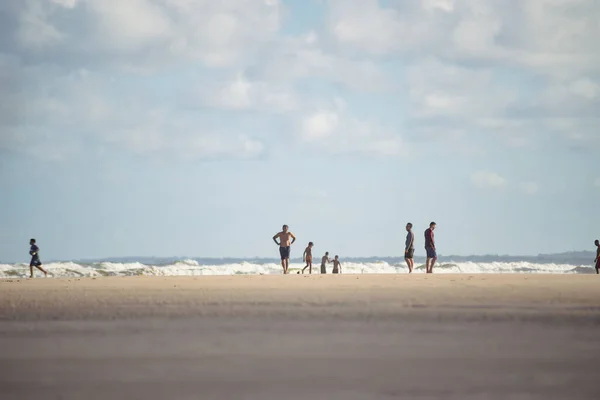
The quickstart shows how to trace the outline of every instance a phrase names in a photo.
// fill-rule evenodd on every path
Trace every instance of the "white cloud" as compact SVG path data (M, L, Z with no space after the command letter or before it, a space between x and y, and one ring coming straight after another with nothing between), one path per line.
M50 0L54 3L62 6L66 8L72 8L76 6L79 2L79 0Z
M235 0L224 0L217 2L181 0L88 0L84 1L66 0L30 0L15 6L19 25L18 45L24 49L35 51L46 51L42 46L54 45L53 51L59 63L89 59L135 70L151 70L185 61L199 60L211 66L230 66L240 61L254 57L261 48L271 40L280 28L282 19L282 8L278 1L250 0L241 3ZM72 23L63 23L68 12Z
M332 154L352 153L369 155L381 157L391 157L402 156L406 154L406 146L399 133L371 121L355 118L347 112L346 105L342 100L336 98L334 106L309 113L302 118L299 136L302 143L309 146L318 145L314 150Z
M480 69L469 68L446 64L437 59L427 59L408 68L408 81L412 115L419 118L446 116L467 118L471 119L475 116L479 118L498 116L502 115L509 106L515 100L517 95L514 89L494 84L494 77L493 72L490 68Z
M455 7L454 0L422 0L422 5L425 10L432 11L436 11L440 10L449 13L453 11Z
M592 99L597 97L600 91L600 85L588 78L583 78L575 81L571 83L570 88L572 93L586 98L588 99Z
M504 187L507 183L506 179L496 173L491 172L487 171L478 171L471 175L471 180L474 185L481 188L500 188Z
M537 183L533 182L522 182L521 184L521 188L523 192L529 195L533 195L537 194L539 190L539 186Z
M303 35L288 35L281 29L285 20L294 18L279 0L128 0L28 0L2 3L0 17L1 48L0 53L0 133L5 148L17 149L32 142L50 149L51 143L107 142L143 154L184 152L206 158L210 152L227 156L263 154L267 136L286 128L296 134L282 135L283 140L298 140L299 146L308 151L317 143L327 152L361 152L371 155L402 155L408 145L404 138L446 139L449 151L485 151L474 137L485 134L511 146L532 149L557 137L580 149L599 145L600 54L596 49L600 36L600 6L593 0L524 0L507 6L502 0L425 0L421 1L333 0L323 3L327 11L325 26L311 25ZM264 137L234 120L251 114L251 120L267 120ZM202 117L207 112L222 111L222 128ZM328 100L336 96L353 100L351 107L332 103ZM411 135L400 136L397 126Z
M325 45L317 35L312 31L298 38L289 38L283 39L264 61L259 69L263 77L274 80L293 81L305 78L321 78L333 83L340 84L358 91L377 92L388 91L395 88L395 84L376 61L364 58L357 58L345 57L324 49Z
M250 81L244 74L239 73L236 77L230 80L214 84L204 85L198 90L197 96L202 104L225 109L238 110L254 110L268 112L289 112L296 111L300 106L300 101L295 92L289 85L285 84L272 83L267 81Z
M540 72L560 76L574 75L586 71L600 71L600 54L595 50L600 34L600 27L596 22L600 16L600 8L594 0L556 1L525 0L509 5L501 1L485 1L459 0L451 1L433 0L414 2L394 0L384 7L376 0L340 0L332 2L331 13L328 25L333 37L341 44L366 53L383 54L403 52L409 55L420 54L430 55L435 54L453 59L475 59L493 61L531 68Z
M18 17L19 22L17 36L21 43L28 48L39 49L45 46L54 46L59 44L65 37L52 22L49 21L49 11L45 8L43 4L39 2L30 1L24 2L25 6L23 10Z
M319 111L311 115L305 117L302 122L302 129L303 139L312 142L321 140L326 138L333 134L337 127L339 122L339 118L337 113L332 111Z

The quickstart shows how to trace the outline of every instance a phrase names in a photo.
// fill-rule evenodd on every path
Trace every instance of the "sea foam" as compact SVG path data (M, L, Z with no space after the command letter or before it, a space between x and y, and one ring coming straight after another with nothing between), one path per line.
M48 270L53 277L91 277L114 276L191 276L214 275L274 275L282 273L281 265L275 262L269 263L244 262L228 263L203 263L191 260L180 260L160 265L151 265L138 262L97 262L93 263L73 262L56 262L44 264L44 268ZM595 273L593 267L584 265L520 262L456 262L448 261L437 264L433 271L437 273L467 273L471 274L486 273L537 273L568 274ZM409 273L404 262L392 263L383 262L343 262L342 267L344 274L400 274ZM29 264L21 263L19 264L0 264L0 278L20 278L29 276ZM301 263L290 263L290 273L296 274L305 265ZM423 264L415 264L415 273L424 273L424 268ZM320 265L313 265L312 273L320 274ZM327 271L331 274L331 265L327 265ZM42 274L36 270L36 276Z

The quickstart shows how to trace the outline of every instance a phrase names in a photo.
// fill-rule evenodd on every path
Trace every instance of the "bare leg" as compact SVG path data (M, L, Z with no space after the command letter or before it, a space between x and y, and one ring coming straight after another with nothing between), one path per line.
M40 266L36 266L36 268L43 272L46 277L47 275L48 274L46 270L41 267L41 264Z
M310 262L309 265L309 274L312 274L312 262Z
M30 265L30 278L33 278L33 267L34 266Z
M412 269L411 260L407 258L405 258L405 260L407 264L409 271L409 273L412 273Z
M437 259L438 258L433 258L431 261L431 263L429 269L429 273L432 273L433 272L433 268L435 263Z
M283 272L285 275L286 271L285 260L283 259L282 258L281 264L283 269Z
M302 274L304 274L304 272L309 266L308 261L306 265L302 270Z
M432 258L427 258L426 263L426 273L429 273L429 267L431 259Z
M283 273L287 274L288 273L289 263L289 259L285 259L285 272Z

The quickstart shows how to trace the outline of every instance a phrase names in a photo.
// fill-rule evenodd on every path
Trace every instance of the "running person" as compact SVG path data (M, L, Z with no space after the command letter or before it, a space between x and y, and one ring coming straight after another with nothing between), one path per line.
M32 257L30 263L30 278L34 277L33 273L33 269L34 267L38 269L43 272L45 276L47 276L47 272L46 270L42 268L42 263L39 257L39 248L36 244L36 240L32 238L30 241L30 249L29 253Z
M281 262L283 269L283 273L286 274L288 273L290 253L290 246L295 242L296 238L293 233L289 232L287 224L282 226L282 231L273 236L273 239L276 244L279 245L279 250L281 258ZM279 239L279 242L276 240Z
M437 259L437 255L436 250L434 236L434 231L436 227L436 222L431 222L429 228L425 232L425 249L427 254L426 267L426 273L432 273L434 264Z
M409 273L412 273L414 265L414 259L413 261L414 251L414 234L412 231L412 223L409 222L406 227L407 234L405 244L405 260L407 264L409 269Z

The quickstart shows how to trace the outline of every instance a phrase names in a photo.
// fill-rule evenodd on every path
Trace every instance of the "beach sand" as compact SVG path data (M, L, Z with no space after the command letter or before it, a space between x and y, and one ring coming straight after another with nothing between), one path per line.
M600 278L594 275L548 275L526 274L496 275L416 274L412 275L328 275L79 278L63 279L0 279L0 399L147 399L462 399L600 399Z

